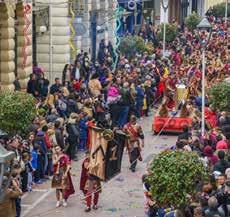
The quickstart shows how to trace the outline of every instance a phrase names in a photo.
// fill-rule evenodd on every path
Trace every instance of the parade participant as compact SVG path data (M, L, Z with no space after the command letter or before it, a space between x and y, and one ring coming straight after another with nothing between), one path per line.
M91 211L92 197L93 195L93 209L96 210L98 209L98 206L97 206L99 198L99 194L101 193L101 183L99 178L98 177L91 174L89 174L88 177L86 184L85 183L86 196L85 198L87 207L85 210L85 212L89 212Z
M137 161L138 160L142 161L141 152L141 146L143 149L144 145L144 135L141 126L136 122L136 118L133 114L130 118L130 122L125 125L123 129L126 134L127 134L128 138L128 142L127 146L129 154L130 162L131 163L130 170L133 172L135 172ZM141 143L140 141L141 139Z
M71 163L69 157L65 154L63 152L60 146L56 146L54 149L55 154L53 155L54 175L52 181L52 188L56 188L56 195L57 201L56 206L57 208L61 206L61 198L62 200L62 204L65 208L67 205L67 200L69 196L75 192L74 189L71 178L70 171L71 167Z
M80 181L80 189L86 197L87 190L85 189L87 180L88 180L89 165L90 159L90 155L89 151L86 151L85 154L85 158L82 164L81 176Z

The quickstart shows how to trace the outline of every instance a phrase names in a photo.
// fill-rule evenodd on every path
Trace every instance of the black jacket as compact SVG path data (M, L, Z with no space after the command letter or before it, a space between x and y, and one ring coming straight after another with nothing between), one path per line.
M214 171L218 171L222 173L223 174L224 174L226 169L230 167L230 166L229 162L223 159L219 160L214 166L213 172Z
M61 129L57 128L55 130L55 135L57 143L63 150L65 146L64 140L64 137L62 133Z

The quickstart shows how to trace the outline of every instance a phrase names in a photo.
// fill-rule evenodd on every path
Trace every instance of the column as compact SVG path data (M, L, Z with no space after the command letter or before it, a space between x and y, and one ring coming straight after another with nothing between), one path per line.
M0 2L0 89L3 90L14 90L14 86L13 83L15 79L15 64L14 60L15 58L15 52L14 50L15 46L14 35L15 37L14 20L15 15L14 12L14 5L12 2L11 4L7 3Z
M90 51L91 45L91 38L90 31L91 33L90 28L91 28L90 19L90 11L92 10L92 6L93 0L86 0L85 5L86 8L85 9L84 17L82 18L82 22L86 28L86 33L78 39L81 40L81 50L82 48L85 52L89 52L90 55L89 49Z
M17 35L17 70L16 70L19 81L22 89L26 89L30 74L32 73L32 5L27 3L21 3L23 2L16 4L16 12L17 20L18 22L16 27Z
M115 35L116 23L116 19L111 19L111 17L108 17L108 40L111 41L114 46L115 42ZM108 6L112 11L111 15L109 16L113 16L113 15L115 12L116 6L116 2L108 0L107 0L108 4Z

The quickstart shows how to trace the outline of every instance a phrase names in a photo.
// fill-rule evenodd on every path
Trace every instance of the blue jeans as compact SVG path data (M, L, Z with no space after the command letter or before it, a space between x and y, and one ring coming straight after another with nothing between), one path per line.
M140 118L141 116L141 112L143 105L142 103L138 103L137 101L135 108L135 114L137 118Z
M86 150L87 139L80 139L79 150L83 151Z
M21 213L21 198L17 198L15 199L16 213L16 217L20 217Z
M120 112L118 123L119 127L122 128L127 122L129 111L129 106L121 106L119 110Z

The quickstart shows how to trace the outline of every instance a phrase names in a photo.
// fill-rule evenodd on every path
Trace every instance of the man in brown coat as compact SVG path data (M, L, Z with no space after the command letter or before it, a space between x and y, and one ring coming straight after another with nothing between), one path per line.
M16 213L16 206L15 199L21 196L22 194L21 190L17 188L11 187L6 190L6 194L4 198L4 201L0 203L0 217L13 217L17 216Z

